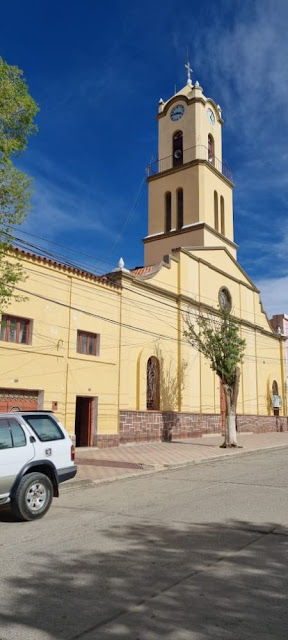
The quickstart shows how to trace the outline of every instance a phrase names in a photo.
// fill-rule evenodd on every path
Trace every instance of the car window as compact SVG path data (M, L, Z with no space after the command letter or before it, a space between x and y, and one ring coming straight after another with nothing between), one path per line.
M4 419L0 419L0 450L3 449L12 448L13 444L12 439L11 432L10 432L8 420Z
M64 435L52 416L30 415L23 416L23 418L30 426L36 434L40 441L44 442L47 441L63 439Z
M12 419L9 419L10 431L12 435L13 445L14 447L18 447L25 446L26 444L26 439L25 434L23 430L16 420Z

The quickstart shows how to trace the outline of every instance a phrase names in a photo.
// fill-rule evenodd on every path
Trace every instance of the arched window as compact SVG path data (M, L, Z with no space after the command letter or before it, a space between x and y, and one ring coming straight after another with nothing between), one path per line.
M208 136L208 160L214 167L215 163L214 146L214 140L212 135L210 133Z
M224 197L222 196L220 196L220 204L221 222L221 232L224 236L225 232L225 216L224 201Z
M214 192L214 224L215 230L219 231L219 227L218 208L218 194L216 190Z
M180 229L183 227L183 190L182 188L178 188L176 193L177 195L177 228Z
M173 136L173 167L182 165L183 163L183 132L181 131L177 131Z
M159 360L155 356L151 356L148 360L147 365L147 410L160 410L160 369Z
M274 395L278 395L276 396L280 395L278 393L278 384L276 380L274 380L272 384L272 394Z
M278 384L276 380L273 380L272 387L272 402L273 412L274 416L279 416L280 408L279 399L279 395Z
M169 232L171 229L171 192L166 192L165 197L165 232Z

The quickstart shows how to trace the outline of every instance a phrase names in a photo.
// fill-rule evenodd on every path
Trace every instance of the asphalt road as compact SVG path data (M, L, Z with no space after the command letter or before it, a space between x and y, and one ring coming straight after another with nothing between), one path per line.
M33 523L14 523L7 508L0 511L0 640L103 640L207 640L267 640L288 638L288 580L287 563L288 541L288 448L203 464L141 477L124 480L63 494L43 519Z

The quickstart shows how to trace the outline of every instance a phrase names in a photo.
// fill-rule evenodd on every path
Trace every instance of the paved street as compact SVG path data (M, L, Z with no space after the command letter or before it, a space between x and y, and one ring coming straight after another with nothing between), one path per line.
M0 577L0 640L103 640L107 639L128 640L224 640L287 639L288 617L287 597L288 589L287 561L288 541L288 447L179 468L63 493L43 520L35 523L14 523L7 509L0 511L1 572Z

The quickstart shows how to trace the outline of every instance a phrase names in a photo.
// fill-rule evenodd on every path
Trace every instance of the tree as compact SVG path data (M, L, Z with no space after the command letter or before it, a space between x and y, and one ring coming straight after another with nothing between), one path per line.
M23 221L31 207L32 180L14 165L14 161L27 146L28 136L37 132L37 127L34 123L34 118L38 111L38 106L29 93L27 84L22 71L18 67L9 65L0 57L0 308L8 304L13 294L13 289L16 283L23 278L23 271L20 263L13 263L7 259L7 254L11 253L13 246L13 229Z
M186 322L187 329L184 331L184 335L192 346L202 353L207 360L209 360L211 369L218 375L222 383L225 397L226 407L226 419L225 440L221 447L237 446L236 421L236 411L240 377L240 368L238 365L243 362L245 348L246 344L245 340L240 337L239 332L240 329L238 321L231 315L230 311L220 308L217 315L205 314L200 312L194 324L191 320L190 316L187 317Z

